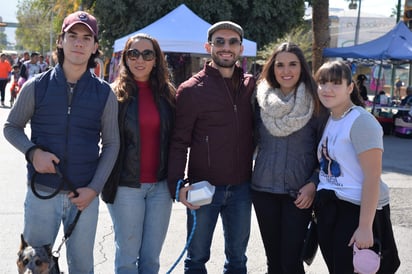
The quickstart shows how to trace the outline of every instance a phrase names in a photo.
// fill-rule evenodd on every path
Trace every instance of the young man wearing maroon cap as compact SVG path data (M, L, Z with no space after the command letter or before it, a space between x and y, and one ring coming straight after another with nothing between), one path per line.
M98 44L98 29L96 19L86 12L78 11L65 18L62 27L62 31L57 40L57 51L58 63L56 67L29 80L21 90L18 101L11 110L4 128L4 134L7 140L27 157L28 180L40 196L50 196L57 191L57 195L47 199L42 199L29 187L26 195L24 221L24 237L32 246L53 245L62 222L65 233L74 220L78 210L82 212L67 243L67 260L70 273L82 274L93 273L93 250L97 224L99 200L98 195L107 179L116 159L119 147L119 137L117 119L117 101L109 85L92 74L89 69L95 66L95 58L99 55ZM24 128L29 120L31 127L31 138L25 135ZM98 147L101 141L102 147Z

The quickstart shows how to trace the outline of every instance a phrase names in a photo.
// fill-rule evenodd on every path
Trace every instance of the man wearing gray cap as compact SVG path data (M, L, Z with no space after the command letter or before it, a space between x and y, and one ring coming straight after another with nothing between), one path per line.
M245 254L249 238L251 213L250 187L253 147L253 117L251 103L251 98L255 85L255 80L251 75L247 75L235 64L243 51L243 29L239 25L229 21L223 21L215 24L209 28L205 48L212 60L206 63L201 71L179 86L177 93L176 118L175 128L171 141L169 157L168 178L170 190L173 196L180 187L178 199L187 207L187 225L189 234L194 224L194 218L190 210L196 210L196 229L190 243L185 261L185 273L207 273L205 265L210 257L210 248L216 223L220 214L224 232L226 258L223 273L247 274L246 263L247 259ZM205 180L215 186L215 192L211 203L200 207L187 202L186 195L192 186L181 186L178 182L184 178L188 150L190 146L190 150L187 177L190 184Z
M64 19L61 31L57 41L57 53L58 63L55 67L28 80L23 87L19 95L19 99L11 110L4 128L4 135L8 141L26 156L28 173L27 178L31 185L28 189L25 201L24 224L24 238L33 246L53 245L62 223L66 234L72 224L76 225L67 242L67 259L69 273L84 274L93 273L93 251L98 217L99 199L98 195L107 179L116 159L119 148L119 136L117 120L117 100L109 85L91 73L89 69L95 66L94 58L99 55L98 44L98 31L96 19L86 12L80 11L69 15ZM30 138L24 133L24 128L30 120L31 130Z

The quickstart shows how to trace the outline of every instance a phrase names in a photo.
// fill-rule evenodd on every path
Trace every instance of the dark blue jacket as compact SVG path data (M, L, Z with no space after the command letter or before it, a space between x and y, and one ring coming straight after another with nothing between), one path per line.
M73 183L76 188L87 186L95 174L99 158L99 147L101 128L101 118L111 89L109 85L93 75L88 69L78 81L73 90L73 94L69 100L70 89L61 66L57 64L55 68L39 75L35 81L35 109L31 121L31 141L37 145L45 147L57 156L60 160L59 167L64 176ZM40 174L36 178L36 183L57 189L61 179L57 175ZM34 171L33 165L28 163L28 173L29 181ZM63 188L69 190L67 185Z

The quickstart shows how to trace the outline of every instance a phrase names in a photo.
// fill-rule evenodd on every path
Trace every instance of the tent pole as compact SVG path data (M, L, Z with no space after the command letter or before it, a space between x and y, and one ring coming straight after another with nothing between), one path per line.
M390 81L391 85L390 90L391 94L391 98L394 98L394 86L396 74L397 64L396 65L393 61L392 63L392 67L391 82ZM401 98L396 98L399 99Z
M409 74L408 85L406 86L411 86L412 84L412 80L411 82L412 78L412 69L411 71L412 65L412 61L409 61Z
M372 109L371 113L374 114L375 107L376 101L375 99L377 98L378 91L380 83L381 76L383 63L383 59L382 58L379 66L377 82L375 90L375 95L373 99L373 102Z

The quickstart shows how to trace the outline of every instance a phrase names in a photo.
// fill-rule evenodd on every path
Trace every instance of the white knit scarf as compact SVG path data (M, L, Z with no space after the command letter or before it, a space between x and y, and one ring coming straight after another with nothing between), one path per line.
M261 117L264 125L272 135L281 137L290 135L305 126L312 116L314 108L313 98L309 93L305 91L305 87L304 83L301 83L296 90L296 94L287 99L278 88L273 88L264 80L258 85L256 94L258 105L259 103Z

